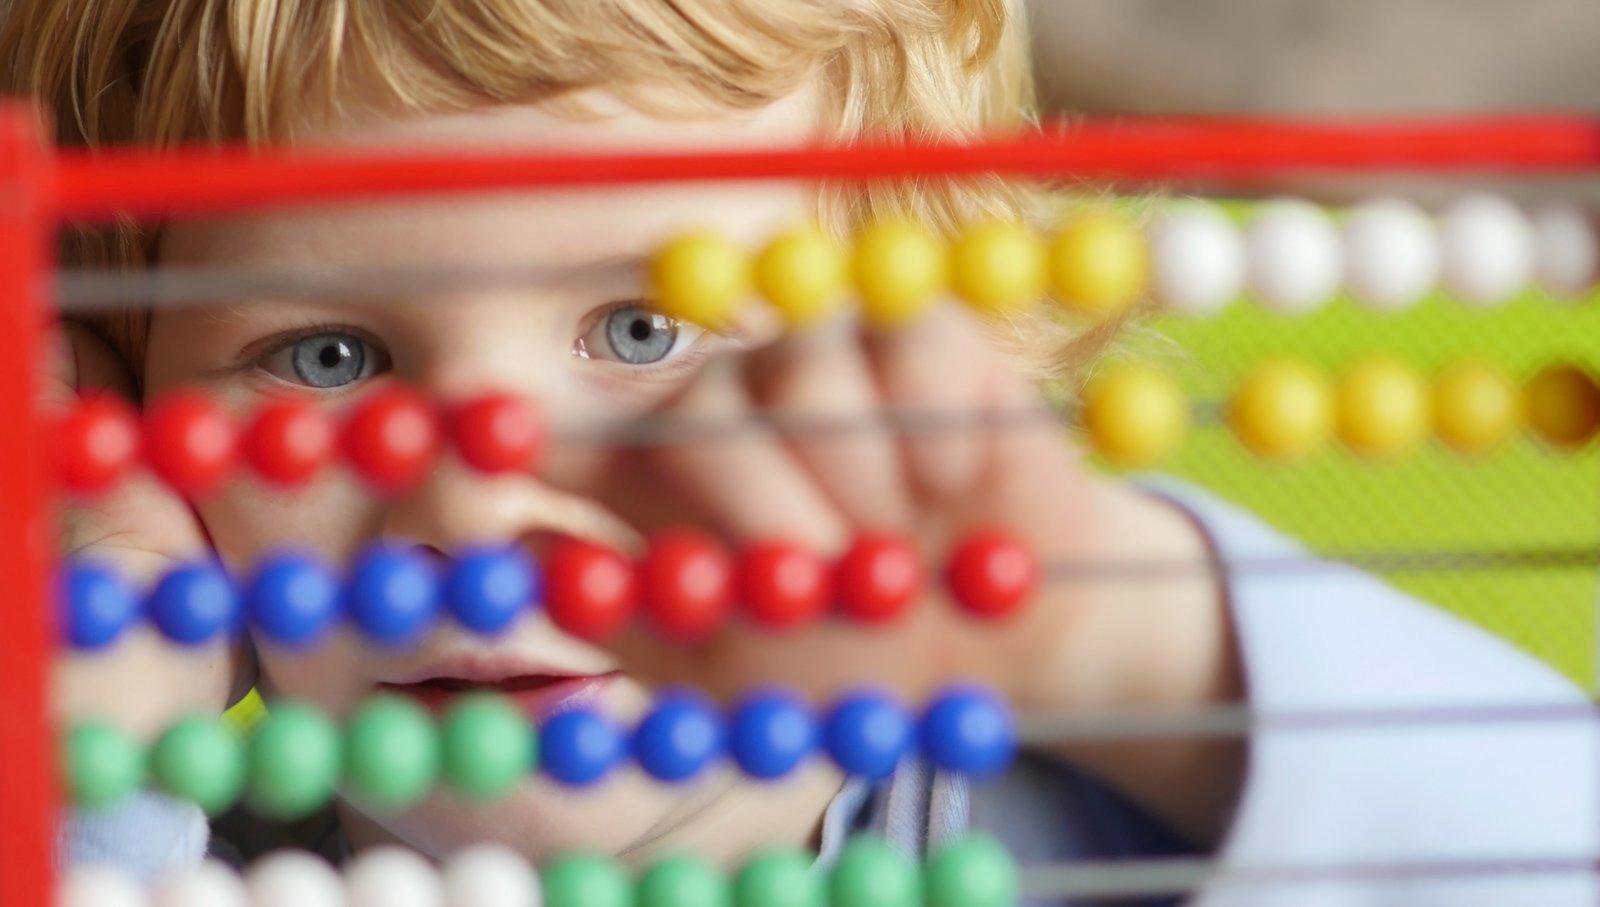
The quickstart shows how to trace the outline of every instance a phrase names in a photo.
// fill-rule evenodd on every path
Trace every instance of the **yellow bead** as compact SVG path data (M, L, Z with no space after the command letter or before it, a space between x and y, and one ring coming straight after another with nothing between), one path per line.
M1345 374L1339 387L1337 403L1337 430L1340 438L1350 450L1358 455L1371 458L1385 458L1404 452L1419 443L1427 432L1429 423L1429 400L1425 383L1413 369L1396 360L1379 357L1358 363Z
M1532 431L1550 445L1565 448L1574 448L1586 444L1600 432L1600 387L1586 370L1571 365L1556 365L1541 371L1528 385L1525 392L1525 402L1528 422Z
M952 288L956 294L974 308L984 312L1002 312L1027 306L1044 296L1047 284L1045 250L1041 241L1023 225L1004 222L989 222L969 226L956 241L951 250L950 272Z
M775 308L792 329L815 324L839 308L848 280L843 252L824 235L814 230L799 230L780 236L767 245L755 261L754 278L757 289Z
M1303 364L1290 361L1277 361L1262 365L1242 383L1230 405L1229 420L1240 441L1257 456L1272 460L1287 460L1305 455L1324 443L1332 429L1333 417L1331 395L1321 375Z
M1433 392L1433 425L1435 433L1442 443L1462 454L1481 454L1494 449L1515 432L1521 419L1521 402L1515 387L1501 370L1487 363L1461 362L1444 371L1435 382Z
M853 274L865 321L875 328L890 329L910 324L922 315L948 287L948 264L943 244L920 225L904 221L888 221L869 226L857 238L853 264Z
M1094 377L1086 389L1084 400L1084 424L1095 451L1110 462L1125 466L1141 466L1156 462L1172 453L1182 441L1190 425L1189 406L1177 382L1165 373L1145 366L1124 363Z
M1057 302L1068 310L1097 320L1115 316L1136 304L1145 291L1149 272L1149 254L1144 237L1127 219L1108 212L1082 214L1068 223L1055 237L1049 250L1050 279Z
M710 328L722 327L735 319L741 304L750 293L749 264L743 250L722 236L710 231L697 231L678 236L659 249L653 260L650 274L654 296L651 304L664 316Z

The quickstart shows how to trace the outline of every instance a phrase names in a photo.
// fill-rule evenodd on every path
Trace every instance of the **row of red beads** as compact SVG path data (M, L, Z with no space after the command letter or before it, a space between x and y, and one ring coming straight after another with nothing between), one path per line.
M54 459L60 484L73 493L92 495L110 491L142 461L158 477L185 496L200 497L216 489L243 460L265 481L288 487L307 482L339 456L378 492L401 492L421 481L449 439L464 462L486 474L531 468L543 442L543 429L527 401L508 394L486 394L444 411L418 392L398 385L381 389L362 400L341 423L321 406L291 400L268 403L241 429L217 403L203 394L185 390L165 394L141 415L122 399L110 394L84 395L54 423Z
M863 534L833 563L804 548L784 542L757 543L736 558L714 538L691 530L673 530L656 535L637 565L612 549L567 539L553 548L544 562L545 606L556 625L580 639L603 640L617 633L640 612L659 635L682 642L708 638L730 618L738 601L750 622L768 629L791 630L829 614L873 625L901 617L926 591L927 575L915 548L905 538L885 533ZM962 539L948 558L944 581L953 600L968 614L993 620L1011 614L1030 597L1038 581L1038 565L1031 551L1012 537L994 530L979 530Z

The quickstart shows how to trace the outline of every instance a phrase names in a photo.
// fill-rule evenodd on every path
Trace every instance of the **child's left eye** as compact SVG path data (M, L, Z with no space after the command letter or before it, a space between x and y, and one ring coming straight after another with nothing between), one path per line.
M632 365L647 365L661 362L692 344L703 332L701 328L666 317L640 305L628 305L611 310L575 342L573 351L578 357L616 361Z
M337 389L368 378L389 368L387 354L380 348L353 334L336 331L327 331L304 336L281 347L261 362L261 368L285 381L319 389Z

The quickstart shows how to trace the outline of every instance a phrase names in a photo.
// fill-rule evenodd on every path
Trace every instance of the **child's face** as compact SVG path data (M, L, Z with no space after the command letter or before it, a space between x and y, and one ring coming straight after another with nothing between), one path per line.
M162 311L154 317L147 358L148 394L191 385L213 394L241 419L270 397L288 396L341 410L391 380L403 380L446 402L493 388L531 398L549 422L591 424L625 420L671 395L715 350L741 341L658 320L637 306L644 295L636 259L685 226L709 226L752 244L810 215L810 198L799 185L725 187L699 185L393 203L172 226L163 236L163 265L277 269L553 266L561 278L519 288L466 289L421 299L360 304L285 299ZM366 541L387 536L449 552L476 541L519 539L536 548L553 533L632 545L630 530L586 496L552 488L530 473L487 480L448 458L416 492L390 501L377 497L346 471L332 469L312 487L282 492L243 477L198 506L201 519L222 556L241 569L282 545L308 547L343 565ZM526 619L504 640L490 641L445 628L414 649L368 649L352 632L298 656L263 644L259 653L263 682L274 694L306 699L342 716L385 684L515 680L537 687L555 677L576 676L520 696L532 713L583 702L630 722L646 703L645 690L615 670L607 653L562 635L543 619ZM716 810L738 786L726 778L680 790L661 788L626 774L604 790L569 795L538 782L500 806L470 810L435 796L412 814L381 825L417 846L440 853L466 840L492 836L537 854L577 844L622 851ZM318 137L319 142L372 149L424 146L470 149L663 148L691 145L787 144L815 131L809 94L753 114L695 123L658 120L630 111L584 122L521 107L374 124ZM757 796L812 800L832 780L815 778ZM358 836L365 820L345 810Z

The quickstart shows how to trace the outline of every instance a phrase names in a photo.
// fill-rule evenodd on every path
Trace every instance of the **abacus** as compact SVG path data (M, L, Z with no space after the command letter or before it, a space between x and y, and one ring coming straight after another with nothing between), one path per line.
M578 708L531 731L526 716L496 698L463 697L436 719L403 698L374 697L342 729L305 705L281 703L247 743L211 721L179 722L144 753L109 727L88 722L61 734L45 720L47 659L62 643L86 652L113 645L134 620L148 620L177 645L196 645L246 627L284 646L315 646L335 621L348 620L375 646L408 646L442 619L493 636L537 601L567 633L599 641L639 618L671 642L693 642L733 619L788 633L826 617L889 624L936 581L973 620L1005 620L1042 584L1174 566L1040 563L1001 527L974 527L937 570L897 537L864 535L835 561L780 543L735 554L691 530L659 535L639 563L587 543L558 545L539 565L511 546L456 552L447 571L403 548L373 544L341 575L310 552L282 552L238 580L209 562L176 567L146 592L92 562L68 564L59 613L45 530L45 489L93 497L141 466L187 497L205 496L236 469L290 492L339 460L382 495L404 494L443 455L488 474L528 468L564 434L508 394L435 402L402 387L374 395L338 426L313 407L270 405L239 426L203 397L178 393L138 413L108 397L84 397L65 413L39 413L32 398L45 313L124 299L190 301L211 297L217 275L61 275L52 298L47 240L62 219L177 215L392 193L788 177L847 179L985 174L1150 181L1197 175L1236 181L1307 169L1591 171L1600 160L1594 123L1557 118L1427 124L1094 123L997 142L719 154L477 157L399 155L376 158L131 152L89 157L45 150L22 109L0 115L0 276L6 295L0 417L11 439L0 462L4 572L21 607L8 609L0 656L8 668L0 731L10 762L0 781L0 903L43 904L56 897L50 851L60 742L72 798L86 808L112 804L146 780L215 813L242 799L266 815L295 818L341 791L398 810L442 784L471 799L493 800L535 770L574 788L595 783L628 757L661 783L683 782L723 758L754 778L775 778L824 753L848 774L881 779L914 747L938 768L982 779L1005 769L1019 743L1172 731L1241 735L1276 720L1283 725L1398 720L1388 715L1015 716L990 691L954 685L913 713L893 699L864 690L827 705L825 717L783 690L753 691L726 713L691 690L665 693L635 729ZM760 295L797 330L855 299L866 322L886 331L914 320L945 292L990 314L1051 299L1085 324L1119 316L1146 298L1181 317L1225 318L1220 308L1244 290L1286 323L1310 320L1339 289L1392 319L1440 284L1458 303L1482 310L1518 293L1534 276L1556 295L1586 293L1596 277L1596 238L1581 216L1556 208L1533 221L1502 200L1471 196L1433 219L1409 204L1386 200L1354 208L1339 226L1314 205L1284 201L1255 208L1243 232L1217 207L1179 204L1144 229L1111 208L1083 211L1046 238L1008 224L970 224L948 247L916 223L871 224L847 253L809 231L776 237L755 254L712 234L686 234L659 251L651 274L664 314L715 326ZM608 861L576 854L534 871L501 850L466 850L437 870L401 849L367 852L339 874L307 855L284 853L257 864L243 881L212 863L178 875L150 901L124 878L90 869L68 876L65 904L251 904L549 904L560 907L814 904L823 891L840 906L1001 907L1029 895L1109 895L1189 889L1207 879L1205 866L1180 866L1146 878L1138 867L1017 867L993 840L973 835L915 867L878 840L853 840L824 880L797 853L759 855L731 880L690 856L663 859L634 881ZM1428 381L1412 363L1381 355L1347 363L1336 384L1325 367L1285 358L1262 363L1219 395L1193 399L1174 375L1149 365L1115 364L1089 382L1077 415L1092 450L1115 467L1171 464L1192 434L1213 428L1275 475L1339 448L1360 462L1398 463L1432 436L1455 457L1484 456L1516 443L1580 463L1600 427L1592 356L1546 364L1519 383L1497 364L1462 357ZM1386 572L1596 566L1593 536L1561 550L1340 552L1339 561ZM642 423L622 444L718 428ZM1465 710L1398 717L1416 724L1493 719ZM276 277L290 293L338 292L337 282ZM916 414L884 414L894 430L923 430ZM777 431L815 431L818 426L775 421ZM1309 560L1260 569L1317 569Z

